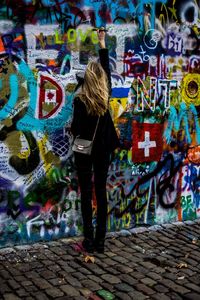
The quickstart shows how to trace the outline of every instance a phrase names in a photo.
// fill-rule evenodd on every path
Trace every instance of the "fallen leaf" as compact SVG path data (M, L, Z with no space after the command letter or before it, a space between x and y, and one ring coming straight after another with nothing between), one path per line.
M182 280L186 277L184 276L180 276L182 277L178 277L178 280Z
M187 268L188 267L187 263L181 263L176 266L179 268Z
M92 256L91 256L88 255L84 257L84 261L87 263L91 263L90 262L94 263L95 262L95 258Z
M193 238L192 242L193 244L197 244L198 240L195 238Z

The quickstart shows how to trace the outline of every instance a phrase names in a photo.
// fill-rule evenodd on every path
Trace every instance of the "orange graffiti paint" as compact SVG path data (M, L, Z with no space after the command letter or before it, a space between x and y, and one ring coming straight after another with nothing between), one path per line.
M192 147L191 146L188 150L187 155L188 160L193 163L198 165L199 163L200 165L200 145Z
M5 52L4 44L3 43L1 37L0 38L0 52Z
M14 42L17 42L23 40L23 36L21 35L17 37L14 39Z
M56 66L56 64L55 60L49 60L48 65L51 66Z

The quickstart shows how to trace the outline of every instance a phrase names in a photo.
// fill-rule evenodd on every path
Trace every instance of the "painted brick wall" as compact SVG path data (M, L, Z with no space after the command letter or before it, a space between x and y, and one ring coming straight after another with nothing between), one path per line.
M93 27L105 26L108 30L106 43L109 49L113 88L110 108L116 127L120 133L121 149L116 151L110 167L107 185L109 203L108 208L108 231L114 231L140 226L195 219L200 217L200 17L199 4L197 0L73 0L2 0L0 8L0 246L54 239L82 234L82 227L80 211L80 196L71 148L70 124L73 111L73 93L76 82L76 73L86 68L88 60L97 58L97 37ZM93 199L94 217L96 209L95 199Z

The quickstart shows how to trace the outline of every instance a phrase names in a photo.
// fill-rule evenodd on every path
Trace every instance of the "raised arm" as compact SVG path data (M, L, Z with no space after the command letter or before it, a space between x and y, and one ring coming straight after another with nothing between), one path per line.
M107 48L106 47L105 42L105 38L106 30L105 32L104 28L101 28L97 30L97 32L99 43L100 50L99 51L99 57L101 65L106 73L107 74L109 89L109 93L111 96L111 74L109 64L109 53Z

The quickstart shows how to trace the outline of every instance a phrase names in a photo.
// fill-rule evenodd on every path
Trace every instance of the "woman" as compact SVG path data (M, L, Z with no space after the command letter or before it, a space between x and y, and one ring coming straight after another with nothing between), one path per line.
M87 252L92 252L95 250L100 253L104 253L104 244L106 232L107 206L106 183L111 154L119 145L119 141L109 111L109 99L111 88L111 79L109 65L109 59L108 50L105 46L105 30L100 28L97 32L100 50L99 55L100 63L92 61L88 63L82 83L78 90L74 100L74 113L71 127L71 131L74 137L78 136L83 139L92 140L97 123L98 125L94 141L91 155L87 155L74 152L78 178L81 194L81 207L83 222L83 229L84 239L82 244ZM94 236L94 229L92 223L92 178L94 174L95 193L97 204L97 223L95 237Z

